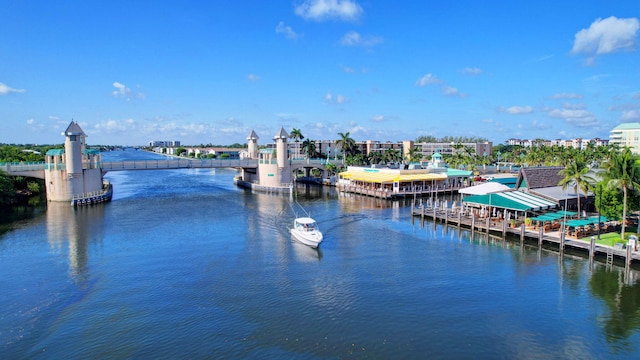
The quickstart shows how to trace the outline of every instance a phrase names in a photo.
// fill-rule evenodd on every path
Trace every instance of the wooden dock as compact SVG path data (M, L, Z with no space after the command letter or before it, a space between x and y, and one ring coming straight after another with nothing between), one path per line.
M523 224L515 228L510 227L507 221L493 218L481 218L472 213L468 215L460 211L453 211L449 209L444 209L424 207L412 207L412 218L419 217L422 223L426 220L430 220L435 223L443 223L448 226L470 229L472 232L476 231L501 237L506 240L506 236L519 237L521 242L536 242L541 248L543 244L550 244L557 247L562 254L568 248L586 252L591 262L596 254L606 256L607 264L613 263L614 258L624 261L627 268L633 263L640 264L640 252L627 247L608 246L595 243L596 236L587 237L580 239L566 235L560 231L554 231L544 232L543 228L528 228Z

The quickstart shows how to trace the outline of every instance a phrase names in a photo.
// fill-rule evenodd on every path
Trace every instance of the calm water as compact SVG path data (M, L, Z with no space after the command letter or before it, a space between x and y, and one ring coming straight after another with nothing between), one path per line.
M46 212L16 223L0 237L0 352L2 358L278 358L332 359L343 358L411 359L416 358L483 358L520 359L575 358L583 359L636 358L640 355L640 286L618 269L596 264L591 268L586 260L535 248L521 249L518 243L489 240L484 235L411 220L407 204L337 194L333 189L298 187L296 198L317 220L326 237L318 251L291 241L288 229L294 217L287 197L251 193L232 186L233 170L190 170L114 172L107 174L116 189L112 203L73 210L68 204L50 204ZM152 158L150 154L130 151L106 153L105 160Z

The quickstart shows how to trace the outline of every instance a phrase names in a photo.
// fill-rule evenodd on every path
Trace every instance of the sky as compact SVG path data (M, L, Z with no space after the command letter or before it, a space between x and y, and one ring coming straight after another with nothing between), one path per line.
M83 128L89 145L144 145L153 140L177 140L186 145L244 143L253 129L260 136L259 144L271 143L278 130L298 128L307 140L335 140L344 132L357 141L390 141L415 140L420 136L485 138L497 145L509 139L607 139L611 130L622 122L640 122L640 56L638 49L640 6L637 0L473 1L312 0L154 1L30 1L0 0L0 143L25 144L59 144L65 140L61 134L73 119Z

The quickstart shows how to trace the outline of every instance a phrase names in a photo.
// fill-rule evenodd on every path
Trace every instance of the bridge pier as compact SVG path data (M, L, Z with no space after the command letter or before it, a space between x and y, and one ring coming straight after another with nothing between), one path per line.
M65 138L65 148L49 150L46 155L46 161L44 173L46 193L49 201L71 202L75 198L81 197L87 193L95 193L103 190L103 175L100 167L101 159L100 153L96 150L87 150L85 142L86 135L77 123L72 121L63 134Z

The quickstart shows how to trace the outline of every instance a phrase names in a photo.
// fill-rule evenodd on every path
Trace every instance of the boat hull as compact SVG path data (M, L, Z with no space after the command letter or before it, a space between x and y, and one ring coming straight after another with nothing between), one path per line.
M297 241L313 248L317 248L322 241L323 237L322 233L319 231L313 231L301 232L295 229L291 229L290 231L293 238Z

